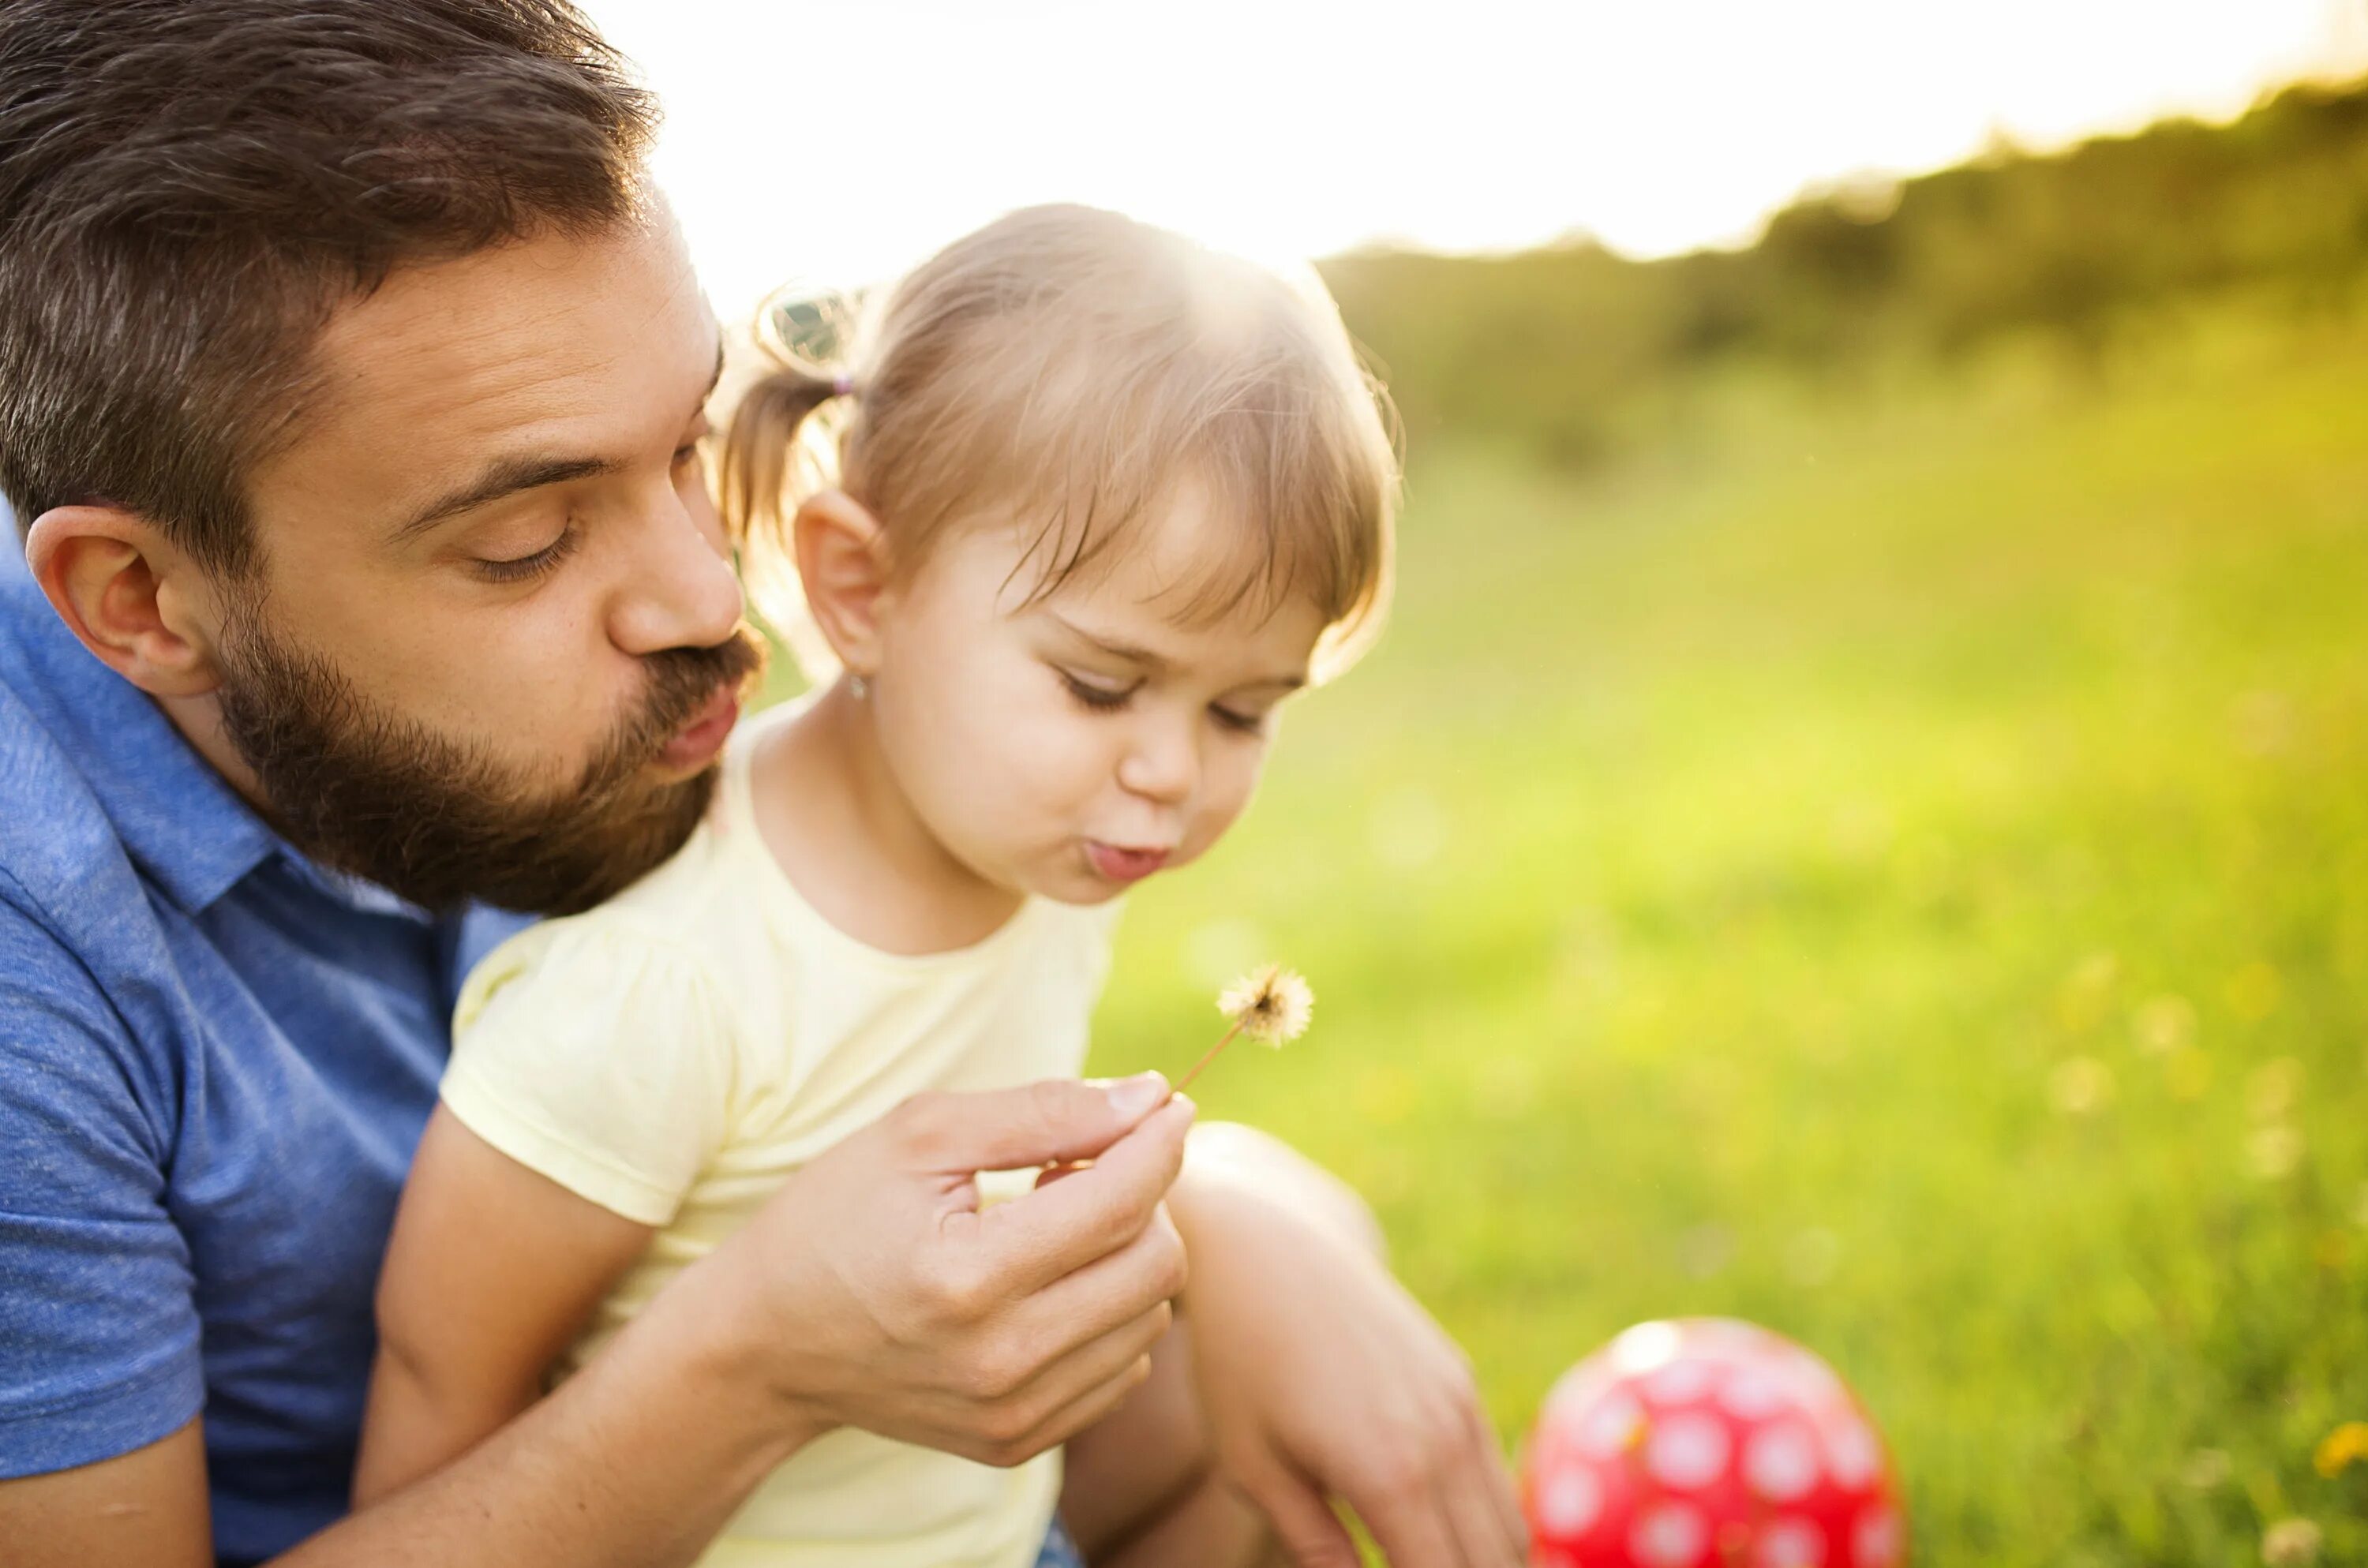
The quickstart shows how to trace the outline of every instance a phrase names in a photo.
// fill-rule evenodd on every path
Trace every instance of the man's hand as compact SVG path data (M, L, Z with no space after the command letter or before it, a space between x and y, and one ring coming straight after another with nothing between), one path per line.
M1185 1298L1201 1398L1224 1471L1264 1512L1301 1568L1354 1568L1360 1559L1328 1499L1349 1503L1397 1568L1516 1568L1526 1560L1526 1531L1514 1489L1474 1390L1467 1358L1383 1266L1363 1208L1338 1182L1282 1146L1241 1129L1209 1128L1174 1202L1192 1258L1192 1278Z
M1185 1280L1184 1248L1161 1203L1178 1174L1194 1107L1152 1074L1107 1085L1053 1080L1002 1093L921 1095L804 1166L732 1243L680 1279L670 1294L717 1290L728 1301L748 1369L819 1429L846 1424L1001 1466L1022 1462L1099 1418L1142 1381ZM1091 1167L982 1211L973 1173L1089 1158Z
M1178 1169L1193 1108L1154 1077L1114 1088L1061 1081L996 1094L923 1095L809 1164L746 1229L676 1280L578 1375L468 1453L275 1560L288 1568L670 1568L694 1560L750 1489L801 1444L833 1426L851 1424L996 1463L1019 1463L1096 1419L1141 1381L1184 1278L1183 1248L1160 1203ZM152 1448L77 1470L0 1483L0 1536L6 1562L120 1568L211 1562L202 1437L196 1423ZM972 1172L1092 1158L1093 1165L1043 1190L979 1212Z

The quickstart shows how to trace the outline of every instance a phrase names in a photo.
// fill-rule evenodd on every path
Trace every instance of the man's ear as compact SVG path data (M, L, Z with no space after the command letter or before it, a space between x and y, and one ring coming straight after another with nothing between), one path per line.
M791 525L796 566L813 619L844 668L856 675L871 675L877 669L880 611L890 576L884 531L869 510L839 490L825 490L803 500Z
M214 601L204 573L150 521L136 514L105 506L71 506L51 509L35 519L25 536L28 564L55 612L92 653L142 690L162 699L200 696L219 685L211 636Z

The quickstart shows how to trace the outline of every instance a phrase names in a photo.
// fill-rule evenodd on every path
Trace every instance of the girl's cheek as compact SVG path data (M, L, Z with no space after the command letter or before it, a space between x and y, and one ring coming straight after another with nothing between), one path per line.
M1213 846L1237 823L1247 801L1256 777L1254 770L1248 778L1228 787L1223 794L1212 798L1204 810L1195 837L1198 841L1197 854Z

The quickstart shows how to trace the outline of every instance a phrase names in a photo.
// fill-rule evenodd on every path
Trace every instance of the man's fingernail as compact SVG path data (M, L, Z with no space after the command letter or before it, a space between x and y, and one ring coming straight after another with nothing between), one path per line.
M1134 1119L1148 1112L1167 1097L1167 1085L1163 1075L1155 1071L1143 1074L1116 1083L1108 1091L1110 1103L1114 1112L1124 1119Z

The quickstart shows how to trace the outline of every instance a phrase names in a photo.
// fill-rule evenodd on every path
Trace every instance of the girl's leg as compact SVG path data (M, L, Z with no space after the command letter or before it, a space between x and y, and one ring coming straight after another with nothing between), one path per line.
M1257 1568L1283 1562L1261 1515L1219 1474L1191 1375L1190 1324L1181 1317L1153 1352L1151 1377L1120 1408L1068 1442L1061 1510L1091 1568Z

